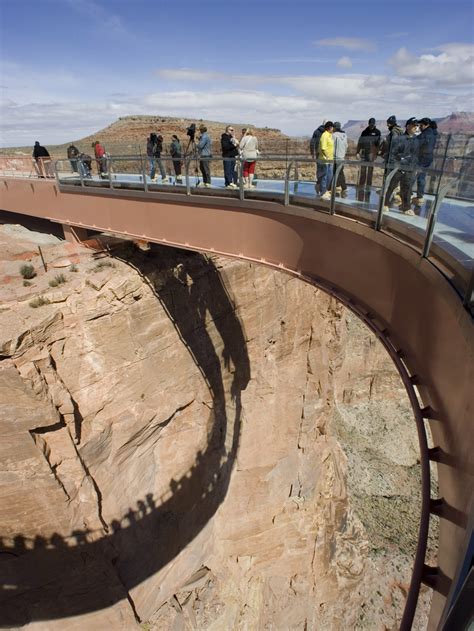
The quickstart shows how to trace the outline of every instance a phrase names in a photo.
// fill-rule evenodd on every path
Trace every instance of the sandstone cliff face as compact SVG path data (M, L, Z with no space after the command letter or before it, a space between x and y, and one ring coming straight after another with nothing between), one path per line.
M0 572L9 585L0 592L0 618L13 628L23 623L35 629L133 628L164 629L296 629L397 628L410 576L418 518L419 477L415 428L400 380L376 339L332 298L298 280L256 265L162 248L143 253L124 248L98 263L84 247L72 252L60 243L45 248L49 262L74 260L79 272L65 272L68 282L53 290L47 285L58 269L40 274L27 289L14 279L3 287L0 379L2 408L0 423L2 538ZM12 280L12 262L35 250L28 241L2 237L10 244L4 272ZM425 628L428 594L424 594L415 628ZM51 302L35 309L28 303L40 292Z

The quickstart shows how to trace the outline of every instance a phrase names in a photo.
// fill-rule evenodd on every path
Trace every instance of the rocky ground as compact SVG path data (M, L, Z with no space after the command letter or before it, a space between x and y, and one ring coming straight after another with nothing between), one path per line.
M335 300L303 282L262 266L159 247L144 252L126 244L101 253L16 226L0 225L0 344L1 522L0 573L10 586L0 591L0 617L8 628L54 629L199 629L213 631L233 629L397 629L410 577L419 513L420 483L416 432L404 389L387 355L371 333ZM424 587L414 629L424 629L431 594ZM19 267L32 264L37 275L24 280Z

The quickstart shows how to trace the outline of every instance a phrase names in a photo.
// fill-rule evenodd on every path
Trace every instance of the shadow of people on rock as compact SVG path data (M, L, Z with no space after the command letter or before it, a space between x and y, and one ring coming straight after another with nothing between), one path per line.
M168 248L152 248L150 253L135 252L126 259L148 285L164 308L206 382L212 403L209 416L207 445L196 454L194 463L178 480L170 480L170 491L160 500L147 491L122 517L111 522L108 533L75 530L67 538L54 533L49 540L39 536L31 542L20 533L9 543L4 541L0 550L0 620L6 625L20 625L33 621L59 618L82 614L107 607L129 596L129 591L167 565L202 531L226 496L239 442L242 409L241 394L250 380L250 366L243 329L220 274L213 261L202 255ZM156 270L163 272L167 282L155 285ZM211 335L208 318L215 324L215 330ZM61 591L61 598L53 597L54 589Z

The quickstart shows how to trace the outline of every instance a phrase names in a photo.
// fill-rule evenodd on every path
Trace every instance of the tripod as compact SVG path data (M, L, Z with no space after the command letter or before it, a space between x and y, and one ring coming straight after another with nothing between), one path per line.
M194 138L194 136L190 136L189 140L184 152L184 156L185 160L190 154L191 158L191 162L193 158L195 162L196 187L200 184L200 179L198 165L198 152L196 144Z

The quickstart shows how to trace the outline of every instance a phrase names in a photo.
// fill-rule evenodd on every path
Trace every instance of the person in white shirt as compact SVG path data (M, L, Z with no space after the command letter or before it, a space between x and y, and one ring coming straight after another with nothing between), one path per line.
M334 157L336 162L346 159L345 158L348 146L347 134L342 129L340 122L334 122L333 143L334 141ZM343 198L347 196L347 186L344 171L344 167L342 167L338 175L338 178L336 184L336 194L340 194Z
M240 145L241 156L243 160L243 170L244 188L255 188L252 183L254 177L256 162L259 153L258 146L258 139L253 135L252 130L248 128L240 141Z

